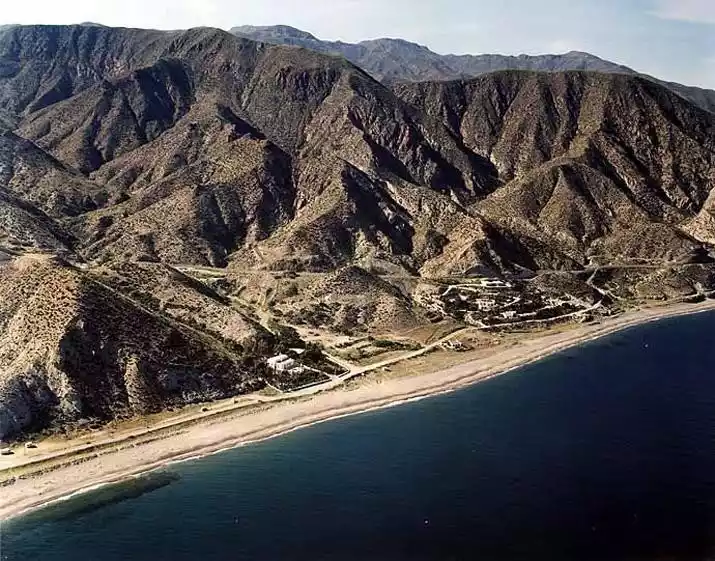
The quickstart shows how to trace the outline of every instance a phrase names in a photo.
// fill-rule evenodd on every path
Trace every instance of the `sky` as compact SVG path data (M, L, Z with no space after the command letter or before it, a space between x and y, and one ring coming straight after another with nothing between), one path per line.
M115 26L178 29L200 26L211 26L226 29L238 25L291 25L310 32L322 39L352 42L379 37L399 37L425 45L438 53L463 53L538 54L575 50L586 51L663 79L715 89L715 0L120 0L2 0L0 24L68 24L89 21Z

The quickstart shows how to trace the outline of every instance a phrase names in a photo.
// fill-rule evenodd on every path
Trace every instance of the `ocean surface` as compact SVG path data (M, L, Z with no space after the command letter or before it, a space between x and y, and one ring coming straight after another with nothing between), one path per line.
M312 560L624 560L715 559L715 314L703 314L630 329L458 392L325 423L270 440L171 467L153 474L65 501L3 525L0 558L13 561Z

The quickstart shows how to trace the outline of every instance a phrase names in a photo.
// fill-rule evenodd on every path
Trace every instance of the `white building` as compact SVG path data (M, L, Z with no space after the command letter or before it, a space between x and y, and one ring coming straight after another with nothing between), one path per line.
M297 364L295 360L291 358L286 355L281 354L271 358L267 359L267 363L270 368L275 371L279 372L283 372L288 371L296 367Z
M268 359L267 358L267 363L269 367L274 368L277 364L289 359L288 355L280 354L275 356Z

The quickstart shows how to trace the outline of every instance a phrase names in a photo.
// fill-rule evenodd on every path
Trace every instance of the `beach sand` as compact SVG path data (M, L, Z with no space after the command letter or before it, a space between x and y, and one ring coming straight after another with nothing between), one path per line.
M0 520L5 520L59 499L161 467L173 462L182 461L272 437L313 424L344 416L393 405L457 389L504 373L557 352L632 326L668 317L702 312L715 309L715 301L709 300L699 304L676 304L634 311L594 324L581 325L567 330L526 336L515 345L499 347L481 358L430 373L374 380L366 379L363 383L343 385L331 390L290 400L262 404L159 434L142 442L126 443L127 433L110 452L105 447L97 457L85 458L78 464L68 463L56 469L21 479L0 488Z

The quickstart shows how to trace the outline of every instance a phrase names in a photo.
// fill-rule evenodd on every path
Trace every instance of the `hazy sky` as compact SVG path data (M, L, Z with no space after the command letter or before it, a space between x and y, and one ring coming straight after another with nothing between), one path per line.
M108 25L173 29L205 25L227 29L235 25L287 24L309 31L320 38L352 41L380 37L400 37L426 45L440 53L537 53L583 50L662 78L689 84L715 88L715 0L120 0L2 0L0 23L75 23L93 21Z

